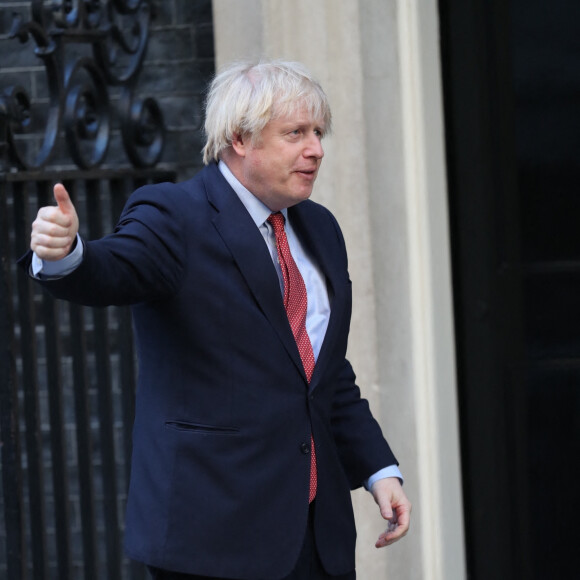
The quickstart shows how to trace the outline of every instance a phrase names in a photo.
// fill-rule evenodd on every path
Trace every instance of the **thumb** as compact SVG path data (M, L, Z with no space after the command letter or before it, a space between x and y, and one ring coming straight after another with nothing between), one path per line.
M391 502L387 500L384 500L379 503L380 512L382 517L386 520L390 520L393 516L393 511Z
M61 212L67 215L76 214L76 211L68 193L65 187L61 183L57 183L53 189L55 199Z

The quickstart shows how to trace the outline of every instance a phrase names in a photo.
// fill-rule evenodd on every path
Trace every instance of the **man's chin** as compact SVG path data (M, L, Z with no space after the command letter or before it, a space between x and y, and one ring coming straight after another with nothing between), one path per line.
M310 190L300 192L294 196L294 201L293 205L295 205L310 198L312 194L312 188L308 189Z
M280 195L268 200L261 200L267 205L271 211L280 211L298 204L310 198L313 188L302 188L298 190L294 190L284 195Z

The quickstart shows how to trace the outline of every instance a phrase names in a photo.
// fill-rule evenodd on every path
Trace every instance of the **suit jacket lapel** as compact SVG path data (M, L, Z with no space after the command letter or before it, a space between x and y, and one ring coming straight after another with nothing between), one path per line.
M285 311L280 291L279 281L270 254L262 236L251 217L240 200L222 175L216 165L210 165L204 173L204 180L209 203L217 210L213 223L216 229L229 249L257 302L277 333L284 346L306 380L302 363Z
M332 355L341 321L344 314L344 288L345 280L340 278L344 273L339 261L341 257L337 250L336 244L329 243L329 239L335 239L336 232L323 227L318 217L311 211L305 202L289 209L289 217L296 232L307 249L317 262L326 277L331 311L329 322L323 343L319 354L310 385L311 390L316 387Z

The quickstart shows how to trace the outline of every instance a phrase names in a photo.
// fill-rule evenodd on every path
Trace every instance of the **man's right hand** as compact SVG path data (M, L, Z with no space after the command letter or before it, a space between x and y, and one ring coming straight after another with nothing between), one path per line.
M69 254L76 239L79 227L79 220L74 206L70 199L68 192L62 184L58 183L54 187L54 197L58 205L54 206L42 207L38 212L36 220L32 223L31 248L42 260L53 261L60 260Z

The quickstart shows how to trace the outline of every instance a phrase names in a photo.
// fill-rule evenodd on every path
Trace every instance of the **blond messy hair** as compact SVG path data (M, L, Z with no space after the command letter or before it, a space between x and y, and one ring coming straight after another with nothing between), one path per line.
M205 125L206 143L203 149L203 162L207 165L213 160L217 161L222 151L232 145L234 134L251 135L252 139L257 139L268 122L275 118L291 115L305 106L312 119L320 119L322 128L325 134L330 133L331 123L331 113L327 97L320 85L301 63L277 60L263 61L234 63L217 74L210 85L205 108Z

